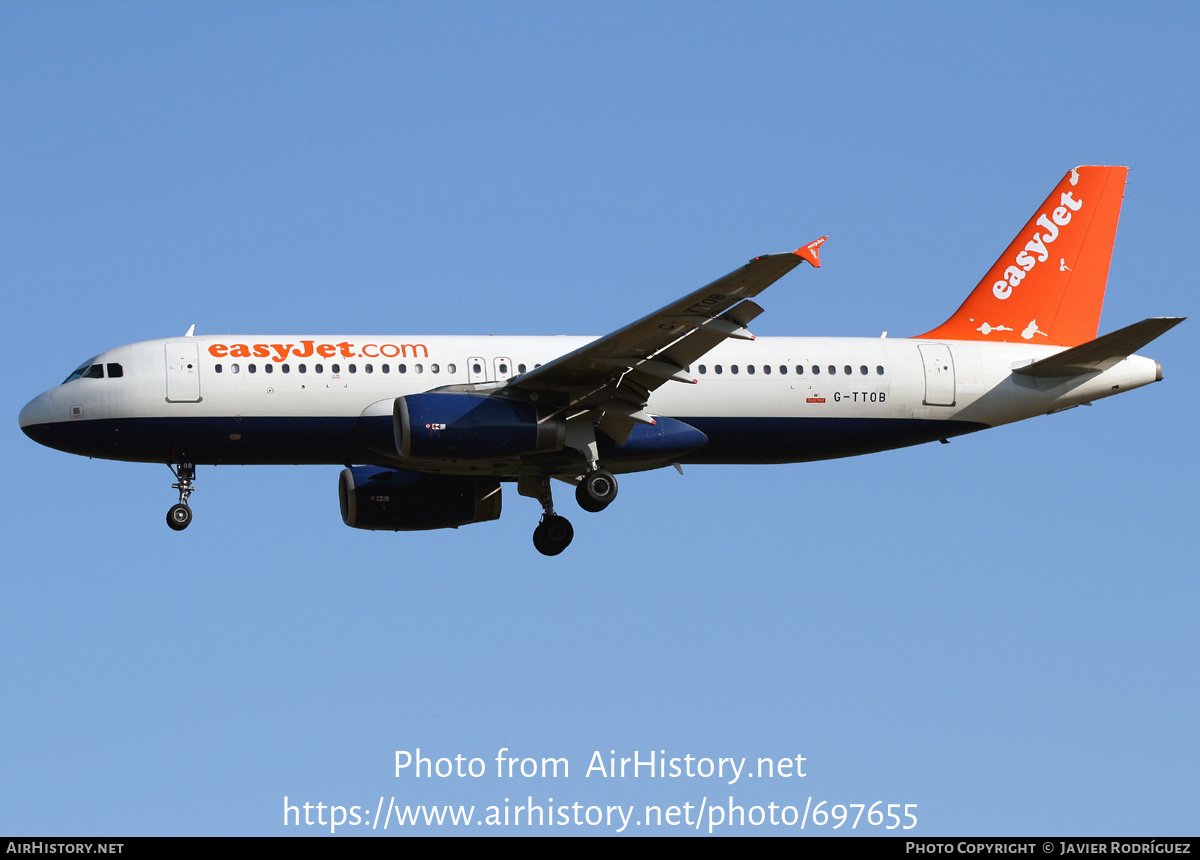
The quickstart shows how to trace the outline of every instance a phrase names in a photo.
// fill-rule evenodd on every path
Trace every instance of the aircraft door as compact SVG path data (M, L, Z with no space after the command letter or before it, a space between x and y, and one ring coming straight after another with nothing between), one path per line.
M167 343L165 347L167 394L166 399L170 402L196 402L201 401L199 373L198 344L194 342Z
M505 357L497 357L494 359L495 381L505 381L513 375L511 360Z
M953 406L955 402L955 373L952 354L948 346L944 344L920 344L919 348L925 372L925 393L924 406Z
M470 357L467 362L470 383L482 383L486 382L486 361L481 357Z

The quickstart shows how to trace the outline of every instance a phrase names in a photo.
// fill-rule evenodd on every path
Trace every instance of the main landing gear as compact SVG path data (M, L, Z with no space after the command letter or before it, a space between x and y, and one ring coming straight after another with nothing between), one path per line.
M543 515L533 534L533 542L537 550L544 555L551 556L559 554L569 545L573 538L573 528L567 519L551 512Z
M615 499L618 489L616 479L611 473L604 470L598 469L585 473L576 488L576 497L578 504L587 512L598 512L603 510Z
M178 481L171 486L179 491L179 502L170 508L167 514L166 520L169 527L176 531L182 531L191 523L193 516L188 503L188 498L195 489L193 484L196 469L194 463L182 462L177 469L172 465L168 464Z
M534 547L543 555L552 556L560 554L572 541L574 534L573 528L568 520L554 512L549 476L521 476L518 480L518 494L536 498L543 506L543 515L533 534ZM617 483L615 477L607 470L595 469L584 474L576 488L576 499L583 509L590 512L599 512L608 506L617 495Z

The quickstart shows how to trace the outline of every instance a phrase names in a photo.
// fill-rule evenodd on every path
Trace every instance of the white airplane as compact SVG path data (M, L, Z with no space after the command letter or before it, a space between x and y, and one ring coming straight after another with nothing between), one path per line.
M602 511L617 496L616 474L694 463L788 463L849 456L939 440L1076 406L1163 379L1159 363L1132 353L1183 320L1175 317L1148 319L1100 337L1096 335L1127 172L1123 167L1091 166L1068 172L956 313L941 326L915 338L754 338L745 327L763 311L752 299L804 260L817 267L823 237L793 252L763 256L676 302L604 337L192 336L147 341L107 351L82 363L62 384L34 398L19 414L23 432L44 445L83 456L168 464L180 497L166 517L173 530L188 527L197 464L346 464L338 482L342 517L353 528L399 531L455 527L499 518L502 482L516 482L518 494L538 499L545 510L532 539L541 553L556 556L572 541L573 528L552 506L551 478L574 484L577 501L586 511Z

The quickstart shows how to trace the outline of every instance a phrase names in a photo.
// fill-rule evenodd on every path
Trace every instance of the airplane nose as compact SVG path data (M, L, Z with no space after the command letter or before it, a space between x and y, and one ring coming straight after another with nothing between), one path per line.
M19 423L22 430L34 441L42 442L38 428L51 423L52 419L52 392L44 392L33 399L22 409L19 415Z

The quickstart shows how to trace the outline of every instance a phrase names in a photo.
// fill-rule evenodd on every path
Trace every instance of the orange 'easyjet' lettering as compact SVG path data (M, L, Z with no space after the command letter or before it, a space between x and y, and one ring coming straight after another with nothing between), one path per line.
M345 358L379 358L416 357L420 355L428 359L429 353L427 346L422 343L391 344L366 344L358 350L352 342L345 341L337 343L319 343L313 340L301 340L299 346L291 343L266 344L262 343L250 344L236 343L232 344L214 343L208 347L209 354L216 358L270 358L272 362L280 363L290 358L307 358L315 356L330 358L340 355Z

